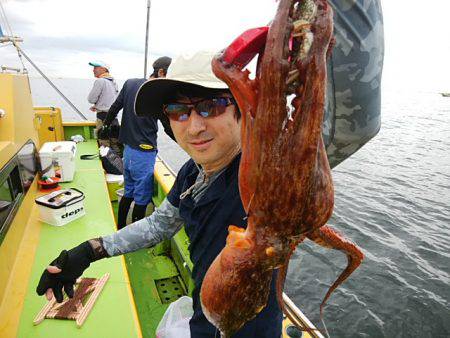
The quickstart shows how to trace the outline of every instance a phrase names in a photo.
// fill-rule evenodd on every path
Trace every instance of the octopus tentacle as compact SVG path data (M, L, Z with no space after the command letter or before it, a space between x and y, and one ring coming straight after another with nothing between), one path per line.
M283 292L289 264L290 259L295 249L307 236L302 236L291 245L292 250L291 251L286 258L284 264L279 268L276 283L276 288L277 300L280 308L285 315L294 323L295 319L291 315L286 309L283 299Z
M278 269L278 273L276 283L276 288L277 298L278 304L282 312L292 321L292 318L290 318L290 315L286 310L282 295L283 293L285 281L288 269L290 257L291 257L292 253L286 258L286 259L284 264Z
M240 170L243 173L239 177L240 193L245 211L248 213L248 207L250 203L251 195L255 185L251 175L243 174L249 172L250 164L254 162L253 156L254 152L252 145L253 143L251 131L253 128L253 118L256 111L257 89L257 83L249 78L249 71L242 71L238 66L225 62L223 58L223 53L219 53L212 61L212 68L217 77L224 81L229 87L236 101L241 113L241 147L249 150L241 157Z
M348 277L361 263L364 257L363 252L351 241L347 239L338 232L327 226L322 226L322 227L308 234L307 233L307 238L313 241L323 247L338 250L343 252L346 254L348 262L347 266L334 283L330 287L325 296L320 306L320 312L322 316L324 306L333 291L348 278Z
M285 260L283 264L278 270L277 278L276 283L276 289L277 299L279 306L283 313L284 313L289 317L288 313L286 312L282 294L283 293L285 281L288 269L290 259L295 249L305 238L305 236L301 236L301 238L293 243L291 246L291 252L287 255Z
M304 327L301 322L299 322L297 318L290 313L292 312L287 311L283 298L283 290L289 264L289 260L292 252L287 259L284 265L279 268L278 273L276 284L277 296L278 303L282 311L289 320L295 325L296 325L299 330L304 331L309 333L313 333L315 331L319 331L321 330Z
M311 185L308 196L304 204L307 211L314 210L314 212L306 212L303 216L303 224L299 227L302 229L306 229L306 232L310 232L326 224L326 223L332 214L334 205L334 189L332 181L331 171L328 162L322 137L320 138L316 164L316 168L314 172L313 184Z

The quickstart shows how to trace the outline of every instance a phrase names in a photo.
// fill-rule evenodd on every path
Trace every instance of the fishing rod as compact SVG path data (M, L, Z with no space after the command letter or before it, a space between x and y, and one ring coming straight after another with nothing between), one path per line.
M89 119L70 101L56 86L39 68L24 52L14 41L13 44L20 54L22 54L27 60L39 73L53 88L70 106L80 117L86 121Z
M18 42L24 42L20 37L14 36L10 25L5 11L0 1L0 15L3 19L6 24L6 28L7 28L10 36L4 35L1 25L0 26L0 43L11 43L16 49L20 60L22 64L24 73L28 73L22 60L22 54L26 59L38 72L53 88L69 105L83 120L88 120L88 118L67 98L56 86L39 68L18 45Z
M145 47L145 52L144 71L144 78L147 78L147 66L148 48L149 30L150 9L151 5L151 0L147 0L147 15L146 28Z

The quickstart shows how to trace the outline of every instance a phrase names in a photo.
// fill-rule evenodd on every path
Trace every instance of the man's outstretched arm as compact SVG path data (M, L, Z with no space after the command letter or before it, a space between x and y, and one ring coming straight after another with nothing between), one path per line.
M49 266L44 270L42 274L36 290L38 295L46 295L49 300L54 296L58 302L62 302L63 298L63 287L65 292L70 298L73 297L73 287L77 278L81 276L91 263L102 258L119 255L155 245L163 240L171 237L179 231L183 225L183 221L179 215L178 208L174 207L166 198L152 215L132 224L125 228L111 235L92 239L82 243L76 247L69 250L63 250L57 258L51 262Z
M115 256L139 250L139 249L153 246L164 240L172 237L181 229L183 222L179 214L179 209L174 207L166 198L159 207L150 216L133 223L113 234L102 237L103 246L109 256Z

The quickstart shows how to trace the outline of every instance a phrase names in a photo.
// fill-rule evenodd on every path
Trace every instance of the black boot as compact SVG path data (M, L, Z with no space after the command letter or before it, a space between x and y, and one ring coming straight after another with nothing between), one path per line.
M118 215L118 222L117 227L119 230L123 228L127 225L126 222L127 217L132 201L133 203L133 198L126 197L122 197L119 204Z
M144 218L147 206L148 205L139 205L135 204L133 209L132 216L132 221L133 223L139 220Z

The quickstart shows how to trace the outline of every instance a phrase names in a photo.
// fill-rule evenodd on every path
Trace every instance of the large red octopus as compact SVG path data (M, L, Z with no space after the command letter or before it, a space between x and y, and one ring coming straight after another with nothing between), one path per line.
M332 214L334 199L333 183L322 136L322 124L324 109L326 81L326 59L331 49L333 25L332 10L326 0L281 0L275 18L268 31L264 52L260 54L255 80L250 80L248 70L242 70L242 64L228 60L224 55L226 51L217 55L211 65L216 76L226 82L235 97L242 115L241 137L242 151L239 173L239 186L242 202L248 217L248 225L246 229L230 226L226 246L213 262L204 279L201 290L201 301L204 314L221 332L222 336L229 337L260 312L266 305L274 269L280 268L278 276L278 299L282 307L281 293L289 259L294 249L306 237L323 246L344 251L348 258L348 266L330 288L322 304L321 309L333 290L357 268L363 259L363 254L354 244L344 238L325 224ZM293 108L289 110L288 99L293 93L295 97L291 103Z

